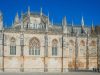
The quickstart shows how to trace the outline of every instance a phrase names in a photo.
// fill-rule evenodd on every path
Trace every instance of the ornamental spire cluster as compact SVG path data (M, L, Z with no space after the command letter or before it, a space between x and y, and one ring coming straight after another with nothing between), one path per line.
M25 13L24 15L21 11L21 15L20 17L17 11L14 21L15 22L11 24L13 24L13 27L21 26L18 28L24 29L25 25L24 27L24 21L23 21L25 17L26 23L27 21L27 26L25 27L30 28L31 28L30 25L32 25L31 23L30 21L32 20L31 15L35 16L39 16L41 19L42 22L44 22L39 24L43 24L43 23L49 26L42 26L40 27L45 27L46 30L48 30L48 28L53 26L54 25L53 20L53 18L51 22L50 19L49 12L47 16L43 14L43 10L44 9L40 8L40 13L38 14L39 13L34 13L32 12L31 14L30 6L28 6L27 13L28 14ZM69 24L68 25L67 20L66 15L62 20L62 24L59 25L62 25L63 33L67 33L68 28ZM81 28L80 26L81 30L81 33L88 33L86 31L85 24L83 16L82 15L81 24ZM3 27L3 17L1 11L0 13L0 29L4 28ZM95 31L94 26L92 21L91 29L91 33L94 33ZM73 21L72 22L71 29L71 33L73 33L74 32ZM36 24L32 24L34 25L38 25ZM37 27L38 29L38 26L34 26ZM45 16L46 18L47 19L44 18Z

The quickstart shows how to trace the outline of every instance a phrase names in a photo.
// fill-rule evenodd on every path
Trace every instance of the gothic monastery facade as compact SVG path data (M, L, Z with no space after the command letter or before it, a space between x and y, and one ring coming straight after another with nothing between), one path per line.
M29 10L25 13L21 13L21 15L20 19L18 14L16 14L14 22L11 28L5 28L3 24L3 16L1 12L0 15L0 72L67 72L70 70L90 70L93 68L97 68L98 66L98 54L99 48L98 44L100 40L96 34L93 25L90 27L85 26L83 16L82 19L81 25L77 25L69 24L67 22L66 17L64 17L61 24L57 24L53 23L49 20L49 14L47 17L42 11L42 10L38 13L30 12L30 8L27 9Z

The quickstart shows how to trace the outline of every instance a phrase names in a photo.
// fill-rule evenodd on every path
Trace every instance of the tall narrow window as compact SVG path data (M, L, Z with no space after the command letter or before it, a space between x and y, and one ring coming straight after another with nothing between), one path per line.
M11 38L10 51L10 55L16 55L16 43L15 38Z
M40 55L40 43L38 39L36 38L32 38L29 43L29 55Z
M52 43L52 56L57 56L58 53L57 48L57 44L58 44L57 40L53 40Z

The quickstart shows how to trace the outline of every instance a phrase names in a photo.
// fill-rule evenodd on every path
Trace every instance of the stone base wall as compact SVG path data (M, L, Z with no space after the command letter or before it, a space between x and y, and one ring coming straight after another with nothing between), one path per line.
M27 56L21 57L23 56L6 56L3 58L4 57L0 57L0 72L62 72L63 69L63 73L64 72L68 72L70 69L74 70L75 68L75 63L71 63L69 66L69 63L68 58L63 57L65 58L62 59L61 57L44 57L46 58L42 57ZM80 58L82 59L79 59L77 66L79 70L85 70L86 68L86 59L84 58ZM90 70L92 70L93 66L95 69L97 66L97 59L95 58L96 59L91 58L90 60L89 58L89 65L88 65ZM63 61L63 64L62 63ZM62 67L63 65L63 68Z

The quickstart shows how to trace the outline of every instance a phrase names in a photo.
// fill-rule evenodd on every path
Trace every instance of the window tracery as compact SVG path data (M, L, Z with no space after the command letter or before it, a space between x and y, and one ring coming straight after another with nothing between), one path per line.
M29 43L29 55L40 55L40 43L38 39L36 38L32 38Z
M57 48L58 41L55 39L52 41L52 56L57 56L58 53Z
M16 55L16 41L14 37L12 37L10 41L11 42L10 45L10 55Z

